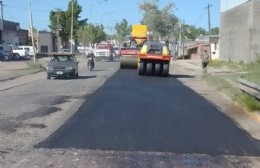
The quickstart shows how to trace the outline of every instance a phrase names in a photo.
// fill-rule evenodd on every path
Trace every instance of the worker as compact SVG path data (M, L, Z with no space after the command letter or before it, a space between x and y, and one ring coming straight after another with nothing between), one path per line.
M201 54L202 64L203 73L207 73L207 68L209 61L209 55L207 51L208 50L204 50Z

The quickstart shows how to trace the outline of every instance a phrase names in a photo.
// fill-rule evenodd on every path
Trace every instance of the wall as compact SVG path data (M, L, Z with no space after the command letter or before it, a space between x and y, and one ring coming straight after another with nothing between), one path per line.
M38 37L38 48L37 46L39 53L45 52L49 53L47 52L53 52L53 40L52 33L48 32L39 32Z
M247 63L254 60L256 57L256 52L260 51L260 44L259 39L260 33L259 29L260 25L260 10L259 12L260 6L260 1L256 0L252 0L254 1L249 1L240 5L236 7L221 13L220 20L220 59L230 61L238 62L242 61Z
M2 34L3 43L6 44L17 45L19 44L18 33L19 32L7 31L3 31Z
M28 45L28 35L29 31L28 30L20 29L19 32L19 45Z
M235 7L242 4L243 3L247 2L248 1L250 0L220 0L220 12L225 12L225 11Z

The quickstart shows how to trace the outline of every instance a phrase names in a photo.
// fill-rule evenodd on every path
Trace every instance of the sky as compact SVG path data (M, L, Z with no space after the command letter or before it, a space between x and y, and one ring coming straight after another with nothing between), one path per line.
M82 12L80 15L81 19L88 18L89 22L96 24L103 24L107 33L111 34L114 33L114 28L115 24L120 22L125 18L129 24L138 24L142 20L143 12L138 8L138 4L144 0L78 0L78 2L82 7ZM70 0L7 0L3 0L3 16L5 20L12 21L20 23L20 27L23 29L30 29L29 14L29 1L31 2L31 7L33 22L33 26L38 30L49 30L49 14L51 10L61 9L62 10L67 10L67 7ZM211 21L211 27L219 27L220 4L218 0L159 0L159 4L160 9L166 6L168 3L173 2L175 5L172 11L176 16L186 24L192 25L203 28L208 29L208 14L207 8L208 4L213 5L210 7Z

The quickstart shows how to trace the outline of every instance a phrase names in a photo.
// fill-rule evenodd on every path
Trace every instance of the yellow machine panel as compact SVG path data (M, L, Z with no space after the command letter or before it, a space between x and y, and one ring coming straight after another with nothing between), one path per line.
M147 25L141 25L136 24L132 25L132 37L139 38L146 38L147 36Z

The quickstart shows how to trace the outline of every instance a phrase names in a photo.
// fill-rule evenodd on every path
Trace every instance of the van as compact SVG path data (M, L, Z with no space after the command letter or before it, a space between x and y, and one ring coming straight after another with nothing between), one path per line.
M21 49L26 50L28 51L28 55L31 56L33 56L34 55L33 46L20 46L17 48Z

